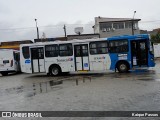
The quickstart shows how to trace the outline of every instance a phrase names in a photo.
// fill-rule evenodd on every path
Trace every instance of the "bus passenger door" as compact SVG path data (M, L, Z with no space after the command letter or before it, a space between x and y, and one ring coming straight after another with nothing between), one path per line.
M83 70L81 71L85 70L89 70L89 63L88 48L88 44L82 44L80 45L75 45L74 48L75 62L75 71L80 71Z
M44 53L44 48L42 47L37 47L35 48L31 48L31 59L32 69L32 73L41 72L45 72L45 68Z
M136 41L131 41L131 53L132 65L135 66L143 66L143 65L147 66L148 64L148 51L147 53L148 49L147 46L147 41L143 40L134 40Z

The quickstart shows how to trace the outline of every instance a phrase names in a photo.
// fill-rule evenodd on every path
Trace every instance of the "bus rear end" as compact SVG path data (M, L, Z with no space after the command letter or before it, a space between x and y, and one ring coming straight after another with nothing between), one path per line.
M136 68L149 67L154 67L155 65L153 50L152 44L151 44L149 35L141 35L137 36L133 39L130 40L130 52L132 67Z

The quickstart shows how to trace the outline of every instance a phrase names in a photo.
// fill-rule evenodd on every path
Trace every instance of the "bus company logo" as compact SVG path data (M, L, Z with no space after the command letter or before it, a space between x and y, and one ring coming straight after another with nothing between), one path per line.
M11 114L11 112L2 112L2 117L12 117Z
M69 58L68 61L73 61L73 58Z
M102 60L106 58L103 56L101 57L94 57L94 60Z
M28 59L29 60L25 60L26 65L27 64L32 62Z
M118 54L118 57L127 56L127 54Z
M57 62L62 62L73 61L73 58L69 58L65 59L57 59Z

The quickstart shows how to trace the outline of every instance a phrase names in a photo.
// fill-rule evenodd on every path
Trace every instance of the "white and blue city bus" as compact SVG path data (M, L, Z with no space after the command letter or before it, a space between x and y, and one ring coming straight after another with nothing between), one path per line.
M150 38L148 34L137 35L121 36L106 38L79 40L63 41L45 42L41 43L25 44L20 45L20 54L21 68L22 72L29 73L35 73L46 72L46 73L54 76L58 75L63 72L94 71L103 71L112 70L122 72L127 72L134 68L153 67L155 66L152 46L150 42Z

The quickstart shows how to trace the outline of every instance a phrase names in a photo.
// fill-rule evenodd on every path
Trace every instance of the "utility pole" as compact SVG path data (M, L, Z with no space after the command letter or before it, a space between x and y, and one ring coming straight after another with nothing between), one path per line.
M37 31L37 38L39 41L39 30L37 24L37 19L35 19Z
M63 30L64 28L65 38L67 42L66 30L66 26L64 24Z
M134 17L136 12L135 10L133 15L132 22L132 35L134 35Z

